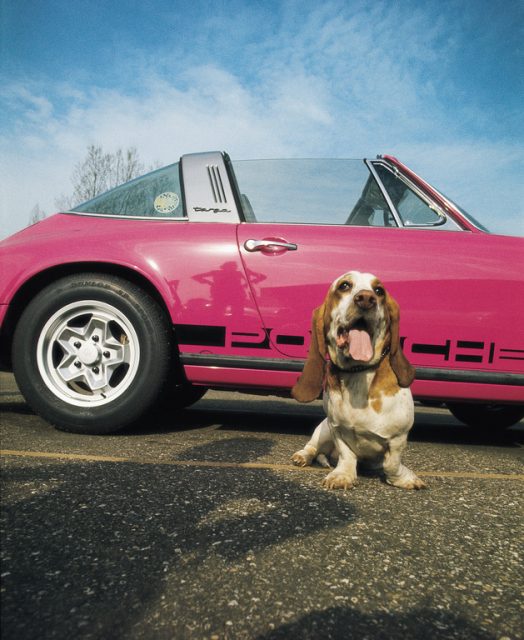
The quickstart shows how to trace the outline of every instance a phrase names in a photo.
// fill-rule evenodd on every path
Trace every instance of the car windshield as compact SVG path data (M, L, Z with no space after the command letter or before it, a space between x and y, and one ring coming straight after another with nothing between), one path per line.
M453 207L459 211L463 217L470 222L479 229L490 234L491 230L489 229L475 218L475 217L464 209L453 200L444 194L437 188L433 187L434 190L446 201Z
M179 163L175 163L152 172L117 187L73 208L72 212L99 214L130 217L179 218L184 216L183 204L179 176Z

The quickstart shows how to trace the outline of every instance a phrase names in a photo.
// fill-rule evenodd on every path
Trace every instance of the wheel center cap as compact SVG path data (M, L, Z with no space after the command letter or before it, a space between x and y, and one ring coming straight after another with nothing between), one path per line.
M89 343L85 343L78 352L78 356L81 362L86 366L90 366L94 364L99 358L99 352L98 348L94 345Z

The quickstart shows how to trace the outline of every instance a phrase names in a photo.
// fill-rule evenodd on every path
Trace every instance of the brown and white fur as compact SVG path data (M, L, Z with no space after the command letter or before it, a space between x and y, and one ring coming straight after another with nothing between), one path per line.
M361 461L382 472L388 484L407 489L422 489L425 485L413 472L401 463L401 455L414 420L414 405L409 387L414 378L415 371L402 352L399 337L399 306L374 275L353 271L345 274L333 282L322 305L313 312L312 335L309 351L302 375L292 390L293 397L300 402L309 402L317 398L324 387L323 403L327 418L317 426L311 438L304 448L293 455L292 460L295 465L304 466L311 464L315 458L324 466L329 466L328 458L338 460L336 467L324 480L324 486L330 489L354 487L357 477L357 461ZM364 330L368 334L363 352L350 344L353 334L357 342Z

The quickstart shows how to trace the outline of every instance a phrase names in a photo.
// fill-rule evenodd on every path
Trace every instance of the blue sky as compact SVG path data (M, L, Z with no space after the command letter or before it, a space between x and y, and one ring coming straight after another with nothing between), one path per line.
M502 5L484 0L368 1L208 1L0 0L0 169L2 173L0 209L0 238L24 226L35 203L51 214L57 198L72 192L71 177L74 165L83 159L88 144L101 144L107 151L136 146L145 165L175 162L183 152L226 149L234 159L270 157L362 157L385 153L394 154L497 232L524 235L524 73L524 2L508 0Z

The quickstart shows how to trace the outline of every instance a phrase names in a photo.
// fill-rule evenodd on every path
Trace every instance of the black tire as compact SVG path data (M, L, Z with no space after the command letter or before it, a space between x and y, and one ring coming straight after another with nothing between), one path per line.
M183 375L176 375L176 373L170 376L162 394L152 408L150 414L153 419L160 417L168 416L172 417L175 412L180 411L192 405L201 399L209 389L203 386L193 385L186 381L181 382ZM176 428L176 423L170 422L170 427Z
M208 390L207 387L199 386L186 382L179 384L175 384L174 388L168 387L169 393L169 407L174 410L178 410L183 409L192 405L202 398ZM165 406L168 406L166 401Z
M99 434L115 432L138 419L155 401L162 391L170 370L172 340L169 320L155 301L140 288L121 278L91 273L63 277L37 294L24 311L15 330L12 355L13 369L17 383L28 404L41 416L62 430L78 433Z
M469 426L483 430L498 430L508 428L515 424L524 417L524 406L518 405L484 404L454 403L451 402L446 405L455 418Z

